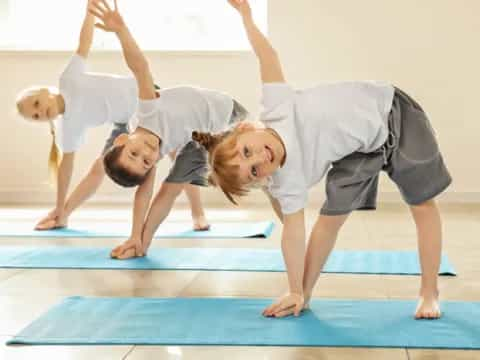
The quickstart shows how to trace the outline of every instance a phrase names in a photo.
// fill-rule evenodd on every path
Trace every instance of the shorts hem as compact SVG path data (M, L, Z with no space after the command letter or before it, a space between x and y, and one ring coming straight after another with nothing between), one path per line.
M413 201L405 200L406 201L408 205L416 206L421 204L436 197L438 195L442 193L447 187L451 185L452 181L452 178L449 178L449 180L437 188L433 191L425 195L420 198Z

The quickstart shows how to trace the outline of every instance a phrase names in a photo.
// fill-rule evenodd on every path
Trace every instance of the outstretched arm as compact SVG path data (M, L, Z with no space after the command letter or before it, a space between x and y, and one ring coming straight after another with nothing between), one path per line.
M94 29L94 21L95 23L94 17L88 10L92 0L88 0L87 5L87 11L83 23L81 30L79 40L79 44L76 53L84 58L87 58L92 45Z
M133 220L131 233L130 237L127 241L113 249L111 253L111 257L121 259L126 259L135 256L144 256L144 253L142 245L142 236L145 219L150 205L155 179L156 168L154 166L149 173L146 179L137 189L135 193L133 212Z
M239 13L241 15L246 32L251 45L260 63L261 76L263 83L278 82L285 82L279 57L269 41L258 28L254 21L249 3L247 0L228 0L231 6L235 8Z
M89 8L90 13L96 16L102 23L95 24L96 27L108 32L115 32L122 46L124 57L128 66L136 78L139 91L139 98L145 100L156 99L156 94L153 79L150 71L148 62L130 32L118 10L117 0L114 1L114 7L113 11L105 0L91 0L92 2Z
M298 316L303 309L304 305L304 299L303 282L305 258L305 231L304 210L302 209L292 214L284 215L283 219L282 250L287 272L289 287L289 293L281 298L276 302L264 310L263 315L265 316L282 317L292 315Z
M154 199L148 213L143 229L143 235L142 239L143 253L146 254L156 231L161 223L165 220L172 208L175 200L182 191L186 184L182 183L172 183L164 182Z

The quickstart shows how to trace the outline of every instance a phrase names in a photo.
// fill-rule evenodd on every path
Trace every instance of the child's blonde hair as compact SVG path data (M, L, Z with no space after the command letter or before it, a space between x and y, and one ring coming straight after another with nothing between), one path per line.
M52 141L50 149L48 163L48 167L50 179L50 184L56 184L57 181L58 171L62 158L62 154L56 143L56 131L54 122L51 120L49 121L50 131L52 137ZM33 120L23 114L23 103L28 97L38 95L41 90L46 88L53 93L56 89L51 87L39 86L34 86L23 90L17 95L16 102L16 107L18 112L23 118L29 120Z
M192 132L192 139L201 144L209 153L209 161L210 172L208 176L208 181L211 185L220 187L224 194L233 204L238 205L234 196L244 196L248 194L250 187L240 181L239 173L239 165L231 165L231 161L237 154L237 136L245 130L239 130L235 129L231 131L219 134L215 134L196 132Z

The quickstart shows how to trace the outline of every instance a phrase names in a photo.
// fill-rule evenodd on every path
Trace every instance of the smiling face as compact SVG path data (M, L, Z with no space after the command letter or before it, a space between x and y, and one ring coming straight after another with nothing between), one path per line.
M128 171L139 176L144 176L149 170L153 168L160 157L159 151L160 147L160 142L158 137L146 131L135 131L134 133L127 135L128 134L123 134L117 137L114 142L114 146L123 146L123 150L118 160L119 164Z
M17 102L17 107L21 115L28 119L36 121L49 121L55 119L60 113L59 107L56 94L52 93L46 88L39 89L27 91L24 95L23 94Z
M237 154L231 161L232 165L238 166L238 175L241 183L248 186L258 183L266 179L282 166L285 159L285 148L279 136L272 129L256 129L242 132L237 136L236 143L236 150Z

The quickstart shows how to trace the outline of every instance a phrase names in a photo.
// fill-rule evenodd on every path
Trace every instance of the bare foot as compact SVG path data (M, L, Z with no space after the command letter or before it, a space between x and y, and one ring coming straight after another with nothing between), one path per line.
M194 230L195 231L208 231L210 228L210 224L209 224L204 216L193 216Z
M36 225L35 230L49 230L63 228L67 227L67 221L65 220L61 222L59 222L55 219L50 219L37 224L37 227Z
M437 319L441 317L440 304L439 306L438 296L433 295L431 296L420 296L415 314L415 319Z

